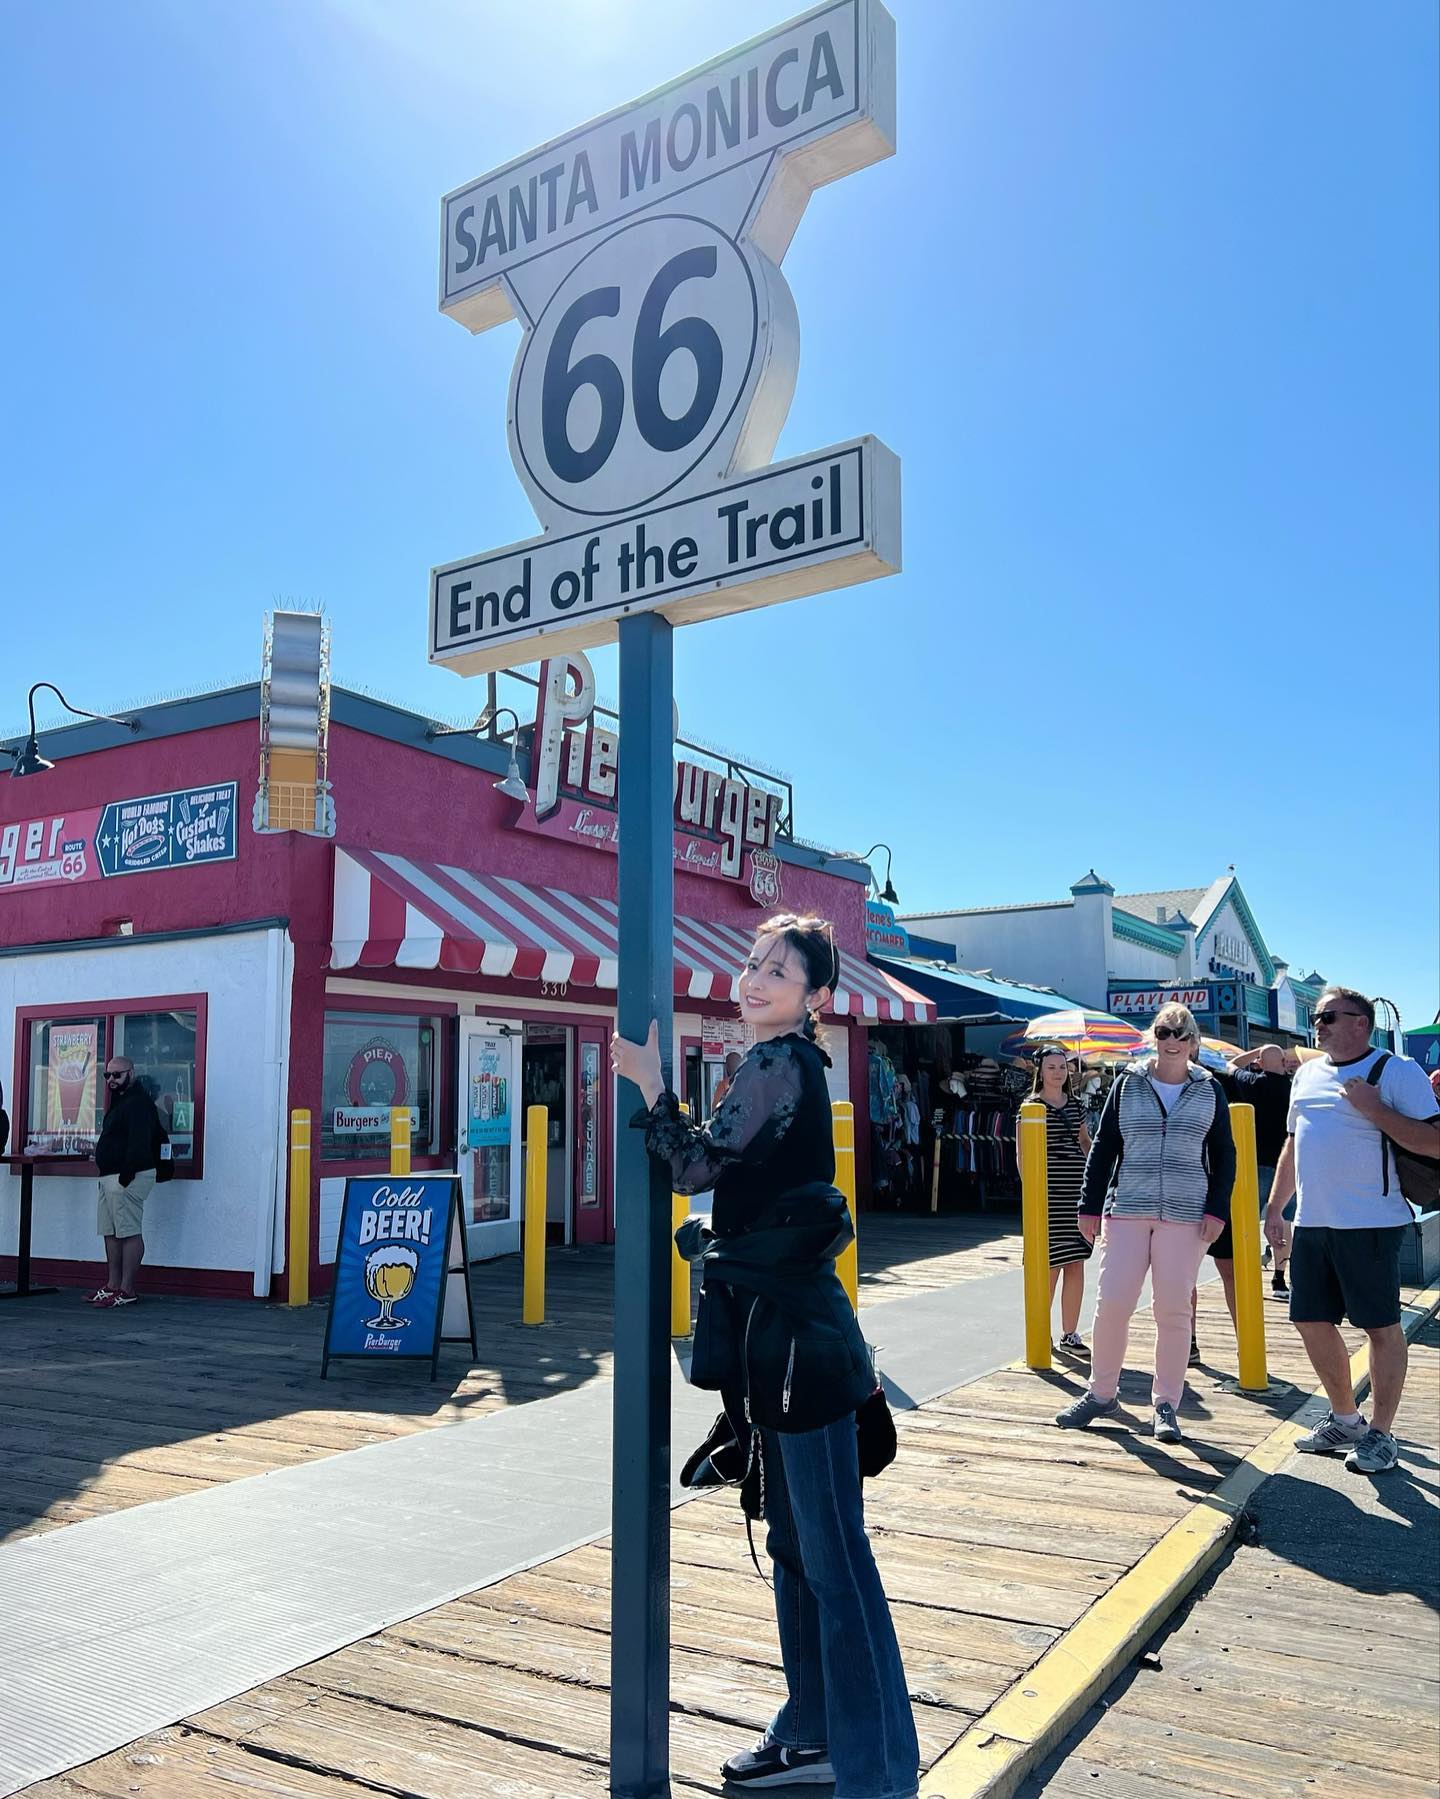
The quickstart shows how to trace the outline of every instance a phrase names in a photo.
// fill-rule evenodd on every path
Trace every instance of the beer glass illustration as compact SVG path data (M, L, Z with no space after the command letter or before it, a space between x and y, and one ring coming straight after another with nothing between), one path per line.
M366 1259L364 1272L367 1292L380 1307L380 1315L365 1321L366 1329L403 1329L411 1321L394 1316L394 1307L408 1296L416 1281L419 1265L418 1252L411 1248L397 1245L384 1245L371 1251Z

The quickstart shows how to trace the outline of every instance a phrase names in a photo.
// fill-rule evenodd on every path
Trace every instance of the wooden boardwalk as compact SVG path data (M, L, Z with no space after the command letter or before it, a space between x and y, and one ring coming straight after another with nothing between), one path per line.
M1257 1402L1222 1391L1220 1377L1233 1371L1233 1347L1217 1286L1202 1290L1201 1343L1228 1347L1194 1376L1183 1418L1193 1437L1174 1449L1117 1427L1062 1437L1048 1422L1081 1378L1004 1369L902 1418L900 1459L868 1492L867 1511L907 1663L924 1757L933 1761L1296 1403L1297 1393ZM215 1799L238 1792L306 1799L362 1799L370 1793L433 1799L580 1799L607 1791L609 1554L602 1540L409 1620L29 1792L50 1799L142 1794L150 1799ZM719 1794L718 1763L762 1729L782 1693L770 1592L752 1569L733 1495L697 1498L674 1513L672 1549L672 1750L676 1795ZM308 1389L284 1417L304 1440L263 1435L300 1453L336 1453L342 1431L379 1434L387 1424L376 1411L311 1410ZM938 1262L952 1258L957 1280L986 1252L974 1244L897 1261L884 1280L938 1281ZM1297 1342L1278 1308L1268 1307L1272 1374L1311 1385ZM496 1395L457 1389L427 1414L418 1408L396 1422L404 1429L471 1415ZM1136 1425L1143 1419L1148 1380L1127 1373L1121 1392ZM1143 1319L1135 1330L1131 1366L1144 1366L1151 1340ZM195 1474L194 1445L171 1444L168 1452ZM231 1426L256 1463L269 1453ZM323 1420L333 1438L323 1449L310 1441ZM504 1372L483 1378L503 1388Z
M1433 1321L1412 1344L1410 1373L1396 1428L1404 1446L1401 1470L1369 1483L1329 1462L1319 1469L1305 1460L1258 1495L1259 1545L1237 1547L1157 1641L1152 1654L1112 1688L1103 1711L1091 1715L1066 1748L1023 1792L1104 1799L1252 1799L1253 1795L1345 1799L1374 1790L1391 1799L1434 1799L1440 1788L1440 1385L1440 1327Z
M326 1305L292 1309L248 1301L148 1300L125 1312L94 1312L72 1291L0 1307L0 1433L6 1446L5 1479L0 1485L0 1540L306 1461L553 1395L611 1375L613 1260L610 1250L550 1250L546 1326L538 1331L520 1325L520 1264L515 1256L474 1268L481 1359L470 1367L464 1346L443 1349L439 1380L432 1385L413 1369L338 1365L324 1383L318 1378ZM861 1307L1019 1267L1016 1215L861 1218Z

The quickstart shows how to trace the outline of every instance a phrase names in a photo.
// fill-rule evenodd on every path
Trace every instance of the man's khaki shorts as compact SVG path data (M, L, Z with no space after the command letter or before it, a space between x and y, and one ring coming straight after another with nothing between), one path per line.
M121 1185L119 1175L109 1174L100 1176L97 1212L97 1229L102 1236L112 1236L119 1239L141 1235L143 1206L155 1183L155 1171L146 1170L135 1174L127 1188Z

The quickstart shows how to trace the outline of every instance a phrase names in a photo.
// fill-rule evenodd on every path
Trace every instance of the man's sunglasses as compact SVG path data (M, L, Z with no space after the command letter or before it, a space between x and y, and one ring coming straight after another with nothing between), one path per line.
M1190 1033L1182 1028L1162 1027L1157 1027L1153 1033L1157 1041L1165 1041L1173 1039L1180 1040L1188 1039Z
M123 1081L126 1078L125 1071L107 1071L104 1078L107 1082Z
M1316 1026L1330 1026L1336 1019L1347 1016L1364 1017L1365 1015L1355 1011L1342 1011L1331 1010L1314 1014L1312 1022Z

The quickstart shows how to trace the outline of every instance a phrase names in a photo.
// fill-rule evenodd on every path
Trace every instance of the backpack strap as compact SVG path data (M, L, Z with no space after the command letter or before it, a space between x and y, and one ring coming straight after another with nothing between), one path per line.
M1389 1189L1389 1173L1390 1157L1388 1151L1388 1139L1382 1129L1380 1133L1382 1161L1382 1194L1388 1197ZM1383 1068L1390 1058L1390 1053L1381 1051L1365 1078L1368 1085L1379 1088Z

